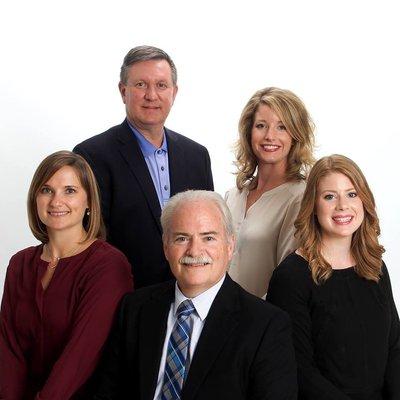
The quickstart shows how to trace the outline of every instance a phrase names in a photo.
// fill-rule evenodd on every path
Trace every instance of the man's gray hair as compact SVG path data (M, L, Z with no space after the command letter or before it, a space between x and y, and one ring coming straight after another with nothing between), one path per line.
M212 203L216 205L220 211L222 222L224 226L227 237L230 237L234 235L234 231L231 213L222 197L217 192L202 190L187 190L179 193L170 198L162 212L161 219L161 223L163 231L163 239L165 240L170 228L172 218L178 209L185 204L198 201L204 201Z
M163 60L167 61L171 69L171 74L174 87L177 85L177 72L176 67L174 63L168 54L164 51L158 48L151 46L144 45L142 46L138 46L133 48L128 52L124 58L120 73L120 80L122 84L127 84L128 73L129 67L136 63L144 61L155 60Z

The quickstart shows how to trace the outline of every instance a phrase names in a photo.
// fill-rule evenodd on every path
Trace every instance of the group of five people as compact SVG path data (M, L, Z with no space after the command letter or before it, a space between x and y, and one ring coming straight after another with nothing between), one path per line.
M177 94L177 70L171 58L161 49L141 45L128 52L121 68L119 88L126 110L125 122L74 147L74 153L62 150L47 157L37 168L28 193L28 213L30 229L41 244L21 251L11 258L5 282L0 319L0 398L9 400L122 399L270 399L394 400L400 398L400 325L378 237L380 233L374 198L362 173L353 161L341 155L326 156L313 164L313 123L302 101L290 91L270 87L256 92L247 103L240 119L236 154L238 171L235 188L226 193L225 201L213 191L210 157L205 147L163 126Z

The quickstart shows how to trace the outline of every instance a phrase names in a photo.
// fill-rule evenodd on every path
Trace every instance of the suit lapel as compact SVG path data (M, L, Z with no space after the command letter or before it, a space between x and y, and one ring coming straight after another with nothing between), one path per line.
M188 376L183 388L182 398L186 400L194 399L197 391L206 377L228 338L231 336L232 332L236 327L238 323L237 315L239 308L236 295L236 288L227 274L224 282L211 307L194 354L194 356L189 371Z
M136 179L146 199L152 214L161 233L160 215L161 217L161 209L156 191L146 163L137 141L126 120L121 125L121 129L118 135L118 140L120 145L119 150L122 156L128 165L130 170Z
M166 290L161 293L156 294L143 308L140 323L139 341L140 345L139 354L140 395L141 400L152 400L154 396L157 380L164 341L166 332L168 315L171 304L174 299L174 281L171 281Z
M188 189L186 174L186 170L187 166L185 160L185 152L181 147L179 141L179 137L176 133L165 128L166 135L168 148L168 154L169 172L171 191L171 197L175 194Z

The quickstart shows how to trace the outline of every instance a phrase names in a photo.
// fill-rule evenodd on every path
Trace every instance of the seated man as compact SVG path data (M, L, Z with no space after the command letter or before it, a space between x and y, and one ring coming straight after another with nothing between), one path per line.
M250 399L285 400L297 398L296 369L289 318L283 311L246 292L226 274L234 248L233 228L230 213L221 197L217 193L206 191L186 191L173 196L163 210L161 218L165 254L176 280L140 289L124 298L99 371L101 381L95 399L181 399L206 400L219 399Z

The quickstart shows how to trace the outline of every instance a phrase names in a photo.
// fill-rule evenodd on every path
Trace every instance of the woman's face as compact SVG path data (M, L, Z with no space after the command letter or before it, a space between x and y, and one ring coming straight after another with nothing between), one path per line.
M87 193L82 186L74 168L70 166L64 166L57 171L39 190L36 200L38 216L43 224L46 225L48 234L58 231L67 231L72 234L75 230L77 235L81 235L83 228L82 222L88 205Z
M318 185L315 212L322 231L322 238L351 238L353 234L360 226L364 218L364 209L363 204L357 193L351 180L345 175L341 173L333 172L321 178Z
M256 111L251 134L251 144L253 152L258 161L258 165L267 164L273 164L282 165L286 171L287 160L292 144L292 138L278 115L268 106L264 104L261 104Z

